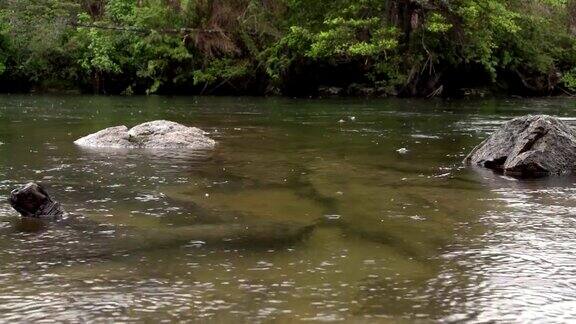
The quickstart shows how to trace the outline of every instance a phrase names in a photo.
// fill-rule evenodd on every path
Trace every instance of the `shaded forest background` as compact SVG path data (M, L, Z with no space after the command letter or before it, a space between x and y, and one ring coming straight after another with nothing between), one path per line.
M455 96L494 93L525 95L570 94L576 92L576 0L210 0L0 0L0 92L77 90L82 92L112 94L203 94L258 95L278 94L292 96L342 95L401 96Z

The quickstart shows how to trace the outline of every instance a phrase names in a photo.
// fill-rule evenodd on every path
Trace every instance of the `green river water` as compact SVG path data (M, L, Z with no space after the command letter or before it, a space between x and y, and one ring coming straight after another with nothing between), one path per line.
M0 316L2 321L110 322L115 321L263 322L338 321L367 323L458 322L568 322L576 318L576 194L575 177L519 181L480 170L463 168L461 162L466 153L508 118L531 113L554 114L576 125L576 100L566 99L434 101L404 100L311 100L240 98L44 96L5 96L0 96ZM213 152L160 151L90 151L74 146L73 140L103 128L123 124L129 126L156 119L166 119L205 129L219 144ZM113 247L122 237L113 234L103 237L97 230L66 232L53 227L42 231L24 231L18 216L5 201L11 189L30 181L42 182L68 212L102 224L110 224L132 233L146 232L147 247L116 254ZM223 224L274 221L315 225L313 231L304 239L286 244L221 245L195 241L182 245L154 248L155 232L200 225L208 231Z

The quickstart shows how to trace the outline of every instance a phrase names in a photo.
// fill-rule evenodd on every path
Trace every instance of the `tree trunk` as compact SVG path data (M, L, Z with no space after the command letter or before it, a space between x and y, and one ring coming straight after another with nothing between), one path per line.
M104 14L105 12L106 0L83 0L82 2L82 6L85 10L87 12L90 14L91 18L96 19L101 18Z
M171 9L176 12L179 12L181 8L181 1L179 0L164 0L166 6L167 6Z
M102 73L98 71L94 71L93 73L92 82L93 86L93 90L95 94L101 94L103 89L102 88L102 84L103 82L102 77Z
M422 22L421 16L422 10L422 2L411 0L393 0L388 2L387 17L387 22L391 25L398 27L402 32L404 40L409 40L411 33L418 28L419 28Z
M576 35L576 0L570 0L567 4L568 24L568 30L572 35Z

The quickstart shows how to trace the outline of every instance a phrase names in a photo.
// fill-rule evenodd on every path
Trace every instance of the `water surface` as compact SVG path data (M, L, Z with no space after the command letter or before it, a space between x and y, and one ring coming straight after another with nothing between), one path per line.
M468 151L508 118L529 113L555 114L574 124L576 102L568 99L450 101L386 100L309 100L228 98L43 96L1 96L0 101L0 257L0 313L6 321L56 320L61 321L203 320L260 322L297 320L403 322L419 320L486 322L494 320L517 322L567 321L576 318L576 193L573 177L518 181L487 172L462 168L460 162ZM73 140L102 128L123 124L129 126L155 119L166 119L201 127L220 143L214 152L93 151L74 147ZM171 230L193 227L266 222L293 222L315 226L312 233L300 241L277 245L260 244L222 245L193 241L182 245L153 247ZM73 231L50 227L42 231L26 231L4 199L11 189L28 181L41 181L71 214L85 216L88 229ZM149 243L119 254L123 236L117 233L128 233Z

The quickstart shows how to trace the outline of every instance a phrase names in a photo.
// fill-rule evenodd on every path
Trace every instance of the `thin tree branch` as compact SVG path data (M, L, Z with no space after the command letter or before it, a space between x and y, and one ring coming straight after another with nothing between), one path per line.
M203 33L224 33L221 29L211 29L189 28L183 28L175 29L171 28L167 29L157 29L145 28L126 26L110 26L91 24L86 24L73 22L68 24L74 27L91 28L109 30L130 32L141 33L149 33L155 31L160 33L173 34L186 34L202 32Z

